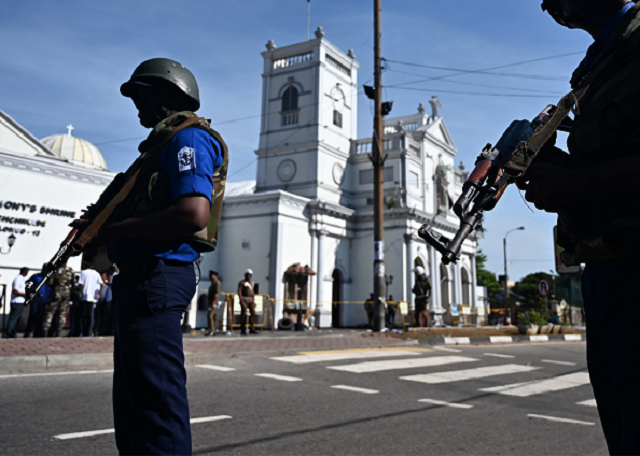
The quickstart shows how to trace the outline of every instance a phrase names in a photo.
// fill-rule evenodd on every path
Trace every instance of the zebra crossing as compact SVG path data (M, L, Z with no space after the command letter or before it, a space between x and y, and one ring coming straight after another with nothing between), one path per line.
M511 354L484 352L478 349L472 353L455 348L440 347L436 349L421 350L385 350L312 352L290 356L271 358L277 364L313 365L314 369L322 369L349 376L339 378L340 384L330 386L332 388L369 394L384 393L383 387L371 386L371 379L375 379L377 375L397 374L398 381L445 387L449 385L463 385L478 393L488 393L492 395L519 398L537 397L565 390L576 390L581 396L580 401L573 400L570 405L578 404L582 410L594 406L588 373L580 369L575 362L547 359L540 359L526 363L518 363L518 357ZM428 390L431 397L420 399L419 402L461 409L471 409L472 405L446 401L432 395L434 390ZM363 389L358 383L364 374L369 384ZM513 378L520 380L524 377L530 376L526 381L513 382ZM569 421L558 418L562 422L573 422Z

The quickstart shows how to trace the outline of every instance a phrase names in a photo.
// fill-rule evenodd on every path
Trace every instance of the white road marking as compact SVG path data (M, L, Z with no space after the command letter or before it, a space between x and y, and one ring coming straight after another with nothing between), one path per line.
M533 342L545 342L549 341L549 339L547 335L531 335L533 336L529 336L529 340Z
M53 436L53 438L61 440L75 439L80 438L96 436L97 435L110 434L115 432L115 429L111 428L112 429L107 429L91 431L80 432L64 434ZM219 416L212 416L208 417L192 418L190 421L191 424L195 424L209 422L219 421L233 418L227 415L221 415Z
M473 405L468 404L452 403L444 401L437 400L431 399L421 399L417 402L436 404L434 405L442 405L447 407L465 409L469 409L473 408Z
M435 347L431 347L435 350L449 352L457 353L461 353L463 351L459 349L448 348L450 347L445 347L433 346Z
M576 366L576 363L563 361L551 360L541 359L543 360L539 360L542 362L554 364L569 366Z
M510 358L515 358L515 356L509 355L500 354L490 353L483 353L483 355L493 357L503 358L507 358L512 359Z
M335 361L355 359L380 358L382 357L405 356L413 356L421 354L420 352L405 351L399 350L382 350L378 351L370 351L348 352L328 353L312 354L278 357L270 358L274 360L298 364L302 364L327 361Z
M89 371L82 371L60 372L42 373L22 374L18 374L0 375L0 379L7 378L29 377L48 376L76 375L96 374L105 373L113 373L113 370L93 370Z
M490 342L493 343L509 343L513 342L513 341L512 337L508 336L491 336L490 338Z
M587 422L576 420L564 418L548 416L533 414L528 414L528 417L533 418L537 418L544 419L550 421L564 423L584 425L592 426L596 423Z
M275 374L263 373L259 373L261 374L255 374L255 376L263 377L266 378L270 378L276 380L288 382L298 382L303 380L300 378L288 376L279 375Z
M375 390L356 387L344 385L334 385L330 388L345 390L357 392L365 394L378 394L380 390Z
M567 334L563 336L566 341L581 341L582 339L581 335L579 334Z
M462 344L470 344L470 338L468 337L445 337L444 339L444 343L447 344L457 345Z
M543 380L492 387L480 389L480 391L492 392L505 395L521 397L525 397L555 391L582 386L590 383L588 373L584 372L563 375Z
M422 374L400 377L401 380L413 381L418 382L432 384L448 383L499 375L526 372L537 369L539 369L535 367L510 364L509 365L482 367L481 368L425 374Z
M588 399L590 400L580 401L582 402L577 402L578 405L583 405L591 407L597 407L597 404L595 399Z
M425 358L396 360L378 361L365 362L356 364L340 366L329 366L326 368L330 369L355 373L363 373L412 368L439 366L449 364L464 362L477 361L477 359L458 356L441 356Z
M212 365L196 365L196 367L217 371L226 372L234 371L237 369L228 367Z

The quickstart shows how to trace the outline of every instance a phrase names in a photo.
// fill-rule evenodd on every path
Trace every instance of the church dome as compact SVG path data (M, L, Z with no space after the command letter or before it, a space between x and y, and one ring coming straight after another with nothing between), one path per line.
M96 146L90 142L80 138L71 135L69 130L69 134L61 134L49 136L40 141L56 155L78 165L98 169L106 170L107 166L105 160Z

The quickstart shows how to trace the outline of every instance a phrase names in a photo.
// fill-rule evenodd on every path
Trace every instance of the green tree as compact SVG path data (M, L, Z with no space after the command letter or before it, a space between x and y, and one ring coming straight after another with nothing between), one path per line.
M540 306L540 296L538 290L538 285L540 278L545 277L551 286L553 286L554 276L548 273L542 272L535 272L537 273L528 274L516 283L511 289L513 293L523 298L523 300L519 299L518 300L527 306L532 307L536 307Z
M483 286L487 288L488 292L488 298L491 306L495 308L500 304L496 296L502 292L502 288L496 277L496 275L486 269L487 255L482 252L482 250L478 250L476 257L476 274L478 286Z

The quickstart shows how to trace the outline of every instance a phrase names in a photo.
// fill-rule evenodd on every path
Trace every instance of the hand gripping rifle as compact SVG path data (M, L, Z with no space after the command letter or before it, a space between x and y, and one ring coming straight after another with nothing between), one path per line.
M571 109L582 97L588 88L587 84L580 89L570 93L561 99L557 106L549 105L532 121L522 120L513 122L503 134L494 148L489 143L478 158L475 168L463 186L462 193L455 204L453 210L460 220L460 227L452 240L430 228L429 224L423 225L418 231L418 235L442 254L442 261L445 265L458 260L463 242L470 236L473 231L481 227L484 212L494 209L508 186L524 175L531 163L538 155L545 144L557 130L570 131L572 120L568 116Z

